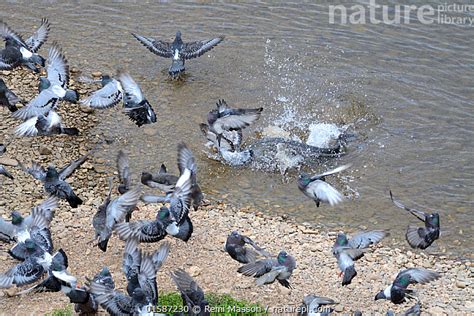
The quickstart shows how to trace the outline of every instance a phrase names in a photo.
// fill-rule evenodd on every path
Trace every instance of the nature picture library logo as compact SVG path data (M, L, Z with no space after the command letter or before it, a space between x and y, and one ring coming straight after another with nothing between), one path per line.
M420 5L405 5L401 4L391 5L384 5L376 3L376 0L369 0L367 4L356 4L352 5L348 4L329 5L329 24L407 24L417 21L423 24L444 24L474 26L474 4L447 3L435 5L428 4Z

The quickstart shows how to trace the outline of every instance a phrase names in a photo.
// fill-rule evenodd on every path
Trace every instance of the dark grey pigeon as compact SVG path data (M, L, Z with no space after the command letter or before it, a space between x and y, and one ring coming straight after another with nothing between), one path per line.
M105 201L99 208L93 219L93 226L95 230L95 238L98 239L98 246L102 251L106 252L108 242L117 224L123 222L126 216L130 210L135 208L141 194L141 188L138 186L128 191L124 194L112 200L111 197L111 190L112 186L110 186L109 193Z
M440 234L440 219L438 213L427 213L415 209L411 209L405 206L401 203L394 199L390 190L390 196L393 203L398 207L404 209L409 212L421 221L424 222L425 227L418 227L414 225L409 225L407 229L406 235L406 239L411 247L414 248L425 249L429 247L433 242L439 238Z
M264 108L250 109L238 109L229 107L224 100L219 100L216 104L217 108L208 113L207 119L209 126L209 131L217 135L217 143L219 148L221 145L221 140L225 131L240 130L245 128L252 124L257 120L258 120Z
M118 192L123 195L130 190L132 183L129 164L128 156L121 150L120 150L117 157L117 166L120 183L118 187ZM133 211L137 209L135 205L133 208L129 207L125 216L125 222L129 222L132 216Z
M78 94L76 91L68 89L69 79L69 67L66 59L60 48L55 44L52 45L49 50L46 68L49 87L43 90L32 100L24 107L13 113L14 117L24 120L26 120L43 115L43 116L47 116L48 112L57 108L61 100L65 100L71 102L76 102L78 99Z
M61 118L56 111L51 110L45 115L41 114L33 117L27 120L23 123L18 126L15 130L15 135L20 137L27 136L49 136L63 134L73 136L79 135L79 130L76 128L70 128L63 126Z
M345 170L351 166L351 164L347 164L321 174L313 176L304 173L299 176L298 183L298 188L308 197L315 201L317 207L319 207L321 202L324 203L328 203L332 206L336 205L343 200L342 194L336 190L336 189L326 182L325 177Z
M330 307L326 307L326 305L332 305L337 303L335 301L329 298L316 296L317 295L308 295L304 297L303 302L299 309L298 316L308 316L313 315L326 316L330 314L334 309Z
M182 73L184 73L185 69L184 65L186 60L198 57L209 51L223 40L224 36L217 37L213 39L184 43L181 38L181 32L177 31L175 39L172 43L154 39L149 37L145 37L134 33L131 34L149 50L156 55L166 58L172 58L172 63L169 69L169 75L174 78L178 77Z
M43 67L45 62L44 58L37 54L37 52L47 39L49 31L50 25L47 19L43 18L40 26L36 32L30 37L26 41L5 23L0 20L0 35L5 39L5 49L0 51L0 70L9 70L17 67L23 65L36 72L40 72L36 65Z
M84 202L74 193L71 185L64 180L71 175L74 171L77 168L85 162L93 151L89 151L85 156L73 161L58 172L56 168L50 165L46 170L34 161L29 169L20 164L20 167L26 172L31 175L36 179L41 181L44 185L45 191L51 195L63 199L67 200L69 204L72 208L76 208Z
M142 172L141 180L142 184L146 185L151 188L155 188L160 190L168 194L173 192L175 186L177 181L178 181L179 177L174 175L167 172L166 165L162 164L158 173L157 174L153 174L146 172Z
M15 93L8 88L2 78L0 78L0 106L6 107L11 111L9 112L14 112L19 109L16 106L17 103L22 103L21 99L17 97Z
M332 249L334 255L337 259L339 268L343 277L342 285L348 285L357 274L354 264L354 261L360 259L364 254L364 250L372 244L379 242L387 234L383 231L364 231L356 233L350 240L343 232L338 234Z
M143 220L120 223L115 226L115 230L121 240L127 240L131 238L137 238L139 242L150 243L159 241L166 237L167 234L174 236L180 233L176 221L171 212L167 209L160 209L155 220Z
M11 179L12 180L14 180L14 178L12 174L2 165L0 165L0 175L6 176L7 177Z
M248 237L240 234L236 231L234 231L228 235L226 242L225 247L226 252L235 260L241 263L251 263L255 262L258 255L266 256L270 257L271 255L262 248L256 245L253 240ZM246 243L254 248L246 247Z
M384 299L389 300L395 304L399 304L404 302L406 296L412 297L411 293L414 291L408 289L409 284L425 284L440 278L440 274L434 271L429 270L421 268L411 268L399 272L394 282L389 286L385 290L381 291L376 295L375 300Z
M78 296L73 298L70 297L70 301L75 301L74 309L76 313L79 313L79 315L92 315L97 313L98 309L98 304L96 301L95 296L90 290L89 286L82 286L76 290L80 294L82 291L88 295L76 295ZM115 288L115 284L111 274L108 267L103 267L101 271L96 274L91 282L103 285L107 289L113 290Z
M101 80L95 80L91 78L82 76L78 80L84 83L93 83L100 82L102 88L94 92L89 96L81 100L81 104L88 106L94 109L103 109L115 107L117 105L123 100L123 89L121 83L116 79L108 75L102 75Z
M295 259L284 251L281 251L278 255L276 259L265 259L257 261L253 263L249 263L239 268L238 272L248 276L252 276L257 278L256 283L259 286L272 283L276 280L285 287L292 288L288 280L290 278L293 271L296 267L296 263Z
M67 258L63 250L59 249L54 255L54 256L47 252L44 252L40 255L30 256L24 261L16 265L3 274L0 275L0 288L9 288L15 284L17 287L33 283L41 278L44 273L50 270L51 266L55 266L57 264L61 264L67 266ZM32 246L35 247L33 242Z
M187 306L189 315L200 315L198 316L210 315L209 308L209 304L205 298L203 290L199 286L189 274L181 269L179 269L174 271L171 275L171 277L175 283L181 295L183 301L183 305Z

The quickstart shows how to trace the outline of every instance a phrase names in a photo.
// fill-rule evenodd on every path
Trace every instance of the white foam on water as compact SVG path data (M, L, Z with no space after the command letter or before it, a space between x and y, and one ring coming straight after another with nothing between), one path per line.
M334 124L324 123L318 123L316 124L310 124L309 129L310 133L307 139L306 144L312 146L322 148L326 148L330 147L331 143L337 139L341 135L342 131L339 127Z

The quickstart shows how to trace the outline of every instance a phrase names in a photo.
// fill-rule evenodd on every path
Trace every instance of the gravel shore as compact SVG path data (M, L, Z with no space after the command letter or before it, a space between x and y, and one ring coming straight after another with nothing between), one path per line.
M205 292L227 293L235 297L268 306L271 313L287 311L299 306L304 296L310 294L329 297L338 302L335 308L337 313L346 314L359 310L364 313L383 314L389 310L404 312L416 302L412 301L397 306L387 301L374 301L375 294L391 283L401 269L412 267L422 267L441 272L442 278L429 284L413 286L422 304L422 311L435 315L461 315L474 313L473 262L463 262L444 256L431 256L422 251L391 248L391 237L385 238L356 263L357 275L349 286L342 287L336 260L332 255L331 250L337 231L330 231L296 223L285 217L270 217L251 209L239 210L222 202L206 200L206 204L190 215L194 225L194 233L188 244L174 238L167 238L171 243L171 253L157 277L159 291L169 292L176 290L168 274L176 268L183 268L193 276ZM13 129L20 123L11 117L7 109L0 109L0 142L6 143L11 140L6 153L0 157L0 163L6 164L15 179L0 178L0 215L6 218L14 208L25 214L46 198L40 183L16 168L18 160L28 165L34 160L44 165L53 164L60 167L85 153L102 139L101 135L95 135L92 128L99 122L96 114L83 112L78 105L63 103L59 111L66 125L78 127L81 133L78 137L59 136L55 137L13 138ZM109 266L119 289L124 290L125 281L121 268L124 243L115 236L111 239L107 253L103 253L88 243L94 236L91 219L107 193L107 177L116 174L116 170L105 166L114 165L115 156L108 161L92 157L67 180L84 201L82 206L72 209L62 200L51 227L55 249L63 248L69 258L69 271L83 283L86 276L91 277L104 266ZM242 276L237 271L239 264L231 259L223 250L226 237L234 229L248 236L274 254L283 249L296 258L297 268L290 279L293 289L289 290L277 284L257 288L253 278ZM15 297L9 297L16 289L0 292L1 315L37 315L68 305L68 299L61 293L46 293ZM8 86L19 96L28 100L37 92L37 76L21 69L13 72L0 72ZM154 218L157 208L139 204L139 210L134 213L133 219ZM8 245L3 245L0 254L0 271L4 272L16 262L7 255ZM81 94L88 92L86 87L72 81L72 88L77 88ZM157 249L159 244L141 244L145 250Z

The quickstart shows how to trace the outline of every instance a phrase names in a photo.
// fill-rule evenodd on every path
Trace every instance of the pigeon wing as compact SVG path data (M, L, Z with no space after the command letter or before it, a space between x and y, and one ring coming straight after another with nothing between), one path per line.
M46 41L47 40L50 29L50 24L47 18L43 18L40 26L34 34L25 41L26 44L32 52L36 53L40 48Z
M94 92L88 97L79 101L84 105L88 106L95 109L101 109L110 108L116 106L122 99L122 91L121 84L117 80L113 79L113 80L100 89Z
M385 232L380 230L377 230L375 231L360 232L354 235L349 241L349 246L353 248L366 248L372 244L374 244L378 242L387 235L386 234Z
M173 51L171 47L171 43L165 42L160 40L156 40L152 38L148 37L146 37L133 33L131 34L150 51L157 55L162 57L169 58L173 57Z
M190 59L198 57L209 51L221 42L224 38L224 36L219 37L207 40L195 41L196 42L185 43L183 49L181 53L181 56L185 59Z

